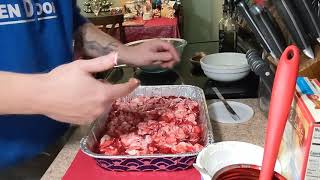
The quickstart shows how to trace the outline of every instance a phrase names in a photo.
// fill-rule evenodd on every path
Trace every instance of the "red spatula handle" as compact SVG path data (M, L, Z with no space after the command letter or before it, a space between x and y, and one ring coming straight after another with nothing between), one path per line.
M262 169L259 180L271 180L274 173L274 168L276 163L277 157L279 151L280 145L284 130L291 107L292 102L295 90L297 76L300 57L299 49L293 45L286 48L280 59L277 69L273 86L268 118L268 122L264 152L264 155Z

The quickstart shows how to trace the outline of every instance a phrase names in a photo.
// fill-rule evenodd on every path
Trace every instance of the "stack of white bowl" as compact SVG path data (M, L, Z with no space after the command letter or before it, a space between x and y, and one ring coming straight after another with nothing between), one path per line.
M200 60L201 67L207 77L211 79L216 81L227 82L231 82L243 79L245 77L249 74L250 70L250 67L247 61L246 56L245 54L237 53L216 53L218 54L213 54L205 56L205 57Z

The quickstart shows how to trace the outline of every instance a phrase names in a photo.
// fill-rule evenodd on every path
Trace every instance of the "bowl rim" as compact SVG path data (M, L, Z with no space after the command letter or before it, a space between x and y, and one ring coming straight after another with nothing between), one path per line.
M264 150L264 148L262 146L248 142L242 141L234 141L230 140L232 141L226 141L218 142L210 144L201 150L198 154L196 158L196 160L195 165L196 163L199 167L204 168L205 164L201 164L201 160L205 153L213 152L209 150L212 148L218 149L216 148L218 147L225 146L227 147L233 144L249 147L252 149L255 149L263 152ZM275 171L278 172L280 174L282 174L283 169L280 163L279 159L277 159L277 164L279 165L275 167L279 168ZM222 168L215 171L217 172L222 169Z
M191 58L188 59L193 63L201 64L200 63L200 61L196 61Z
M243 169L250 169L257 170L261 172L262 166L261 164L261 166L253 164L240 163L238 164L232 164L222 168L217 171L213 177L213 179L217 179L222 175L230 170L233 170L238 168ZM286 178L278 172L276 171L274 171L273 176L277 177L279 179L283 179L285 180Z
M229 75L240 74L249 73L249 71L233 72L235 73L229 72L215 72L211 71L203 70L204 72L216 74L222 74Z
M205 67L212 69L222 69L222 70L226 69L230 69L230 70L234 69L249 68L251 67L248 65L238 65L240 66L234 65L214 65L216 66L209 65L201 61L200 60L200 64L204 66Z
M223 70L233 70L245 68L250 68L250 66L248 65L235 66L233 65L221 65L213 66L206 64L201 61L200 60L200 64L205 67L210 69Z
M175 41L183 43L181 44L180 45L175 47L176 48L183 47L187 45L188 43L185 39L177 38L149 38L151 39L146 39L134 41L124 44L127 46L130 46L141 43L153 40L158 40L156 39L164 40Z
M250 67L244 67L233 69L224 69L212 68L204 66L201 65L203 64L200 64L203 71L214 72L222 72L227 74L232 73L236 73L250 71Z

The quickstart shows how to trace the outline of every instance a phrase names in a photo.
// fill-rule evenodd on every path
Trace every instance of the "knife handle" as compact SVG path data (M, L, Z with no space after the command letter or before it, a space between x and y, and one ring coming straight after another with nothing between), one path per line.
M257 50L253 49L251 49L246 53L246 57L249 65L250 65L252 71L261 78L262 81L269 92L271 95L272 91L272 87L274 79L274 72L271 70L270 65L269 63L261 58Z

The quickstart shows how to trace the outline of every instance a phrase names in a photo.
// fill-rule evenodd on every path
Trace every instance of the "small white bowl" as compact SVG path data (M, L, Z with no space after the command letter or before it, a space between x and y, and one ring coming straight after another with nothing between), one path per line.
M247 61L245 54L237 53L216 53L218 54L213 54L203 57L200 61L201 67L207 77L209 78L217 81L228 82L236 81L242 79L247 76L250 72L250 67Z
M246 55L241 53L217 53L215 54L211 54L206 56L200 60L201 65L210 69L234 69L245 68L249 67L249 65L246 58Z
M210 175L211 177L221 169L228 166L238 164L247 164L260 166L262 165L263 155L264 150L262 147L248 143L244 142L230 141L224 141L226 142L221 142L210 145L203 149L198 155L196 160L196 164L201 168L203 168L208 172L210 176L209 176L204 174L200 172L203 180L211 180ZM276 161L275 171L281 174L282 169L281 168L279 161Z

